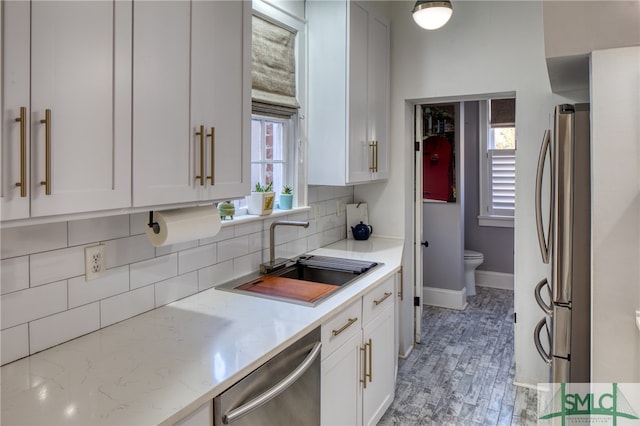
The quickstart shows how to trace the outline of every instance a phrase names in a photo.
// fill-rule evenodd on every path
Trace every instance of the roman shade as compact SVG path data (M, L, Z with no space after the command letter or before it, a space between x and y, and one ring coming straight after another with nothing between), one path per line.
M295 49L296 34L284 28L256 16L252 18L252 104L254 112L264 112L272 114L289 116L297 112L299 105L296 98Z
M490 104L490 123L491 127L515 127L515 98L508 98L506 99L491 99Z

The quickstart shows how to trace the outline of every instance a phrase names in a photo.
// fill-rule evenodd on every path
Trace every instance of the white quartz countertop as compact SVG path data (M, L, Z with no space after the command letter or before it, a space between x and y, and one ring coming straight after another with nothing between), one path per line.
M372 238L366 241L344 240L312 252L314 254L375 261L385 263L316 306L311 307L211 289L178 301L4 366L1 370L1 424L6 425L145 425L172 424L226 389L298 338L320 325L323 321L361 295L372 285L394 274L401 265L403 241L396 239Z

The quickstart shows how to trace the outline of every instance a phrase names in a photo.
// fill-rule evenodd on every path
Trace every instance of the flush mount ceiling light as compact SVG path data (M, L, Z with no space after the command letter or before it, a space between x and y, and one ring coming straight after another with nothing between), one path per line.
M414 21L421 27L428 30L438 29L447 23L452 14L452 6L450 0L439 1L429 0L418 0L412 12Z

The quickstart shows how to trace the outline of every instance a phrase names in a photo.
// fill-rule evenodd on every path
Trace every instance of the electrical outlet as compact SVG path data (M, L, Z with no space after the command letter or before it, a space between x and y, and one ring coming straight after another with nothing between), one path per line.
M85 261L86 281L90 281L99 277L103 274L105 267L105 246L101 244L94 246L85 248Z

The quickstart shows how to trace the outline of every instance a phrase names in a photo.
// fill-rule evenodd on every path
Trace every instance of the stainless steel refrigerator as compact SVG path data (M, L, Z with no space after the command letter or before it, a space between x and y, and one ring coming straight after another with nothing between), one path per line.
M547 276L536 285L534 296L545 315L536 326L534 332L534 343L543 360L551 367L550 381L555 383L570 382L590 382L590 330L591 212L589 104L556 105L554 117L554 131L546 130L544 136L539 158L536 182L536 218L541 254L544 262L550 265ZM546 164L550 170L550 198L547 203L543 203L543 178ZM544 220L543 204L548 205L549 214L545 225Z

